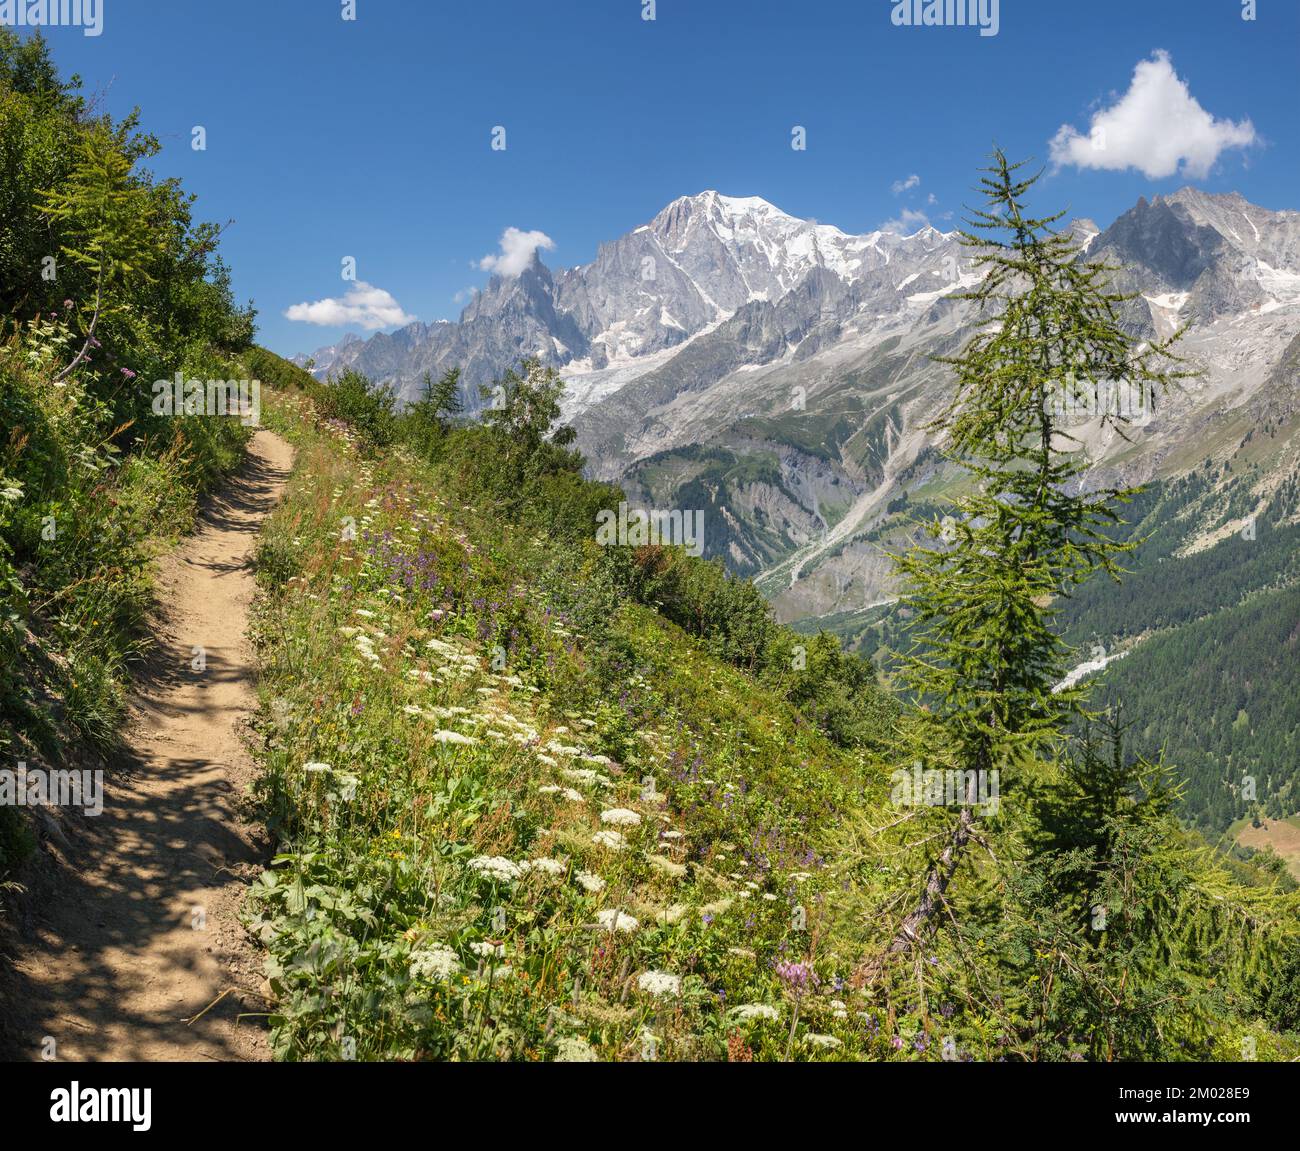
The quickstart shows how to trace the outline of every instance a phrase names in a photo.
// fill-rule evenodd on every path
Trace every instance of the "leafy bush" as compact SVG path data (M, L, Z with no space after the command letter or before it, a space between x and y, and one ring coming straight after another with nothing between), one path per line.
M341 420L350 425L360 438L365 448L370 451L389 446L394 440L397 427L396 398L391 388L375 386L361 373L349 367L317 388L316 403L320 414L326 418Z

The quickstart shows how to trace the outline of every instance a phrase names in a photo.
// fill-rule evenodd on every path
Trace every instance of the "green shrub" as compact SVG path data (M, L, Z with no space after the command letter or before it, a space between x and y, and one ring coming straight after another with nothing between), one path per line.
M375 386L361 373L349 367L320 386L315 397L318 410L324 418L341 420L349 424L360 438L364 447L370 451L388 446L393 442L397 431L396 398L391 388Z

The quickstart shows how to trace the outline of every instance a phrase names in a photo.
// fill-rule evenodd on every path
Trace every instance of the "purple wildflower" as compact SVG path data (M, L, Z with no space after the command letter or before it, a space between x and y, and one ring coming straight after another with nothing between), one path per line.
M776 965L776 973L788 989L797 993L802 993L808 986L810 981L814 978L812 970L808 965L798 962L784 962Z

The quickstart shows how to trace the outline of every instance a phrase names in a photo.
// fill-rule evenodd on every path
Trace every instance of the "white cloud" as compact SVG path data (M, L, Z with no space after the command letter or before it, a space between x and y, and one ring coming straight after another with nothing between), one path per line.
M500 253L487 255L479 263L479 268L506 277L518 276L529 265L537 249L552 250L555 246L554 242L541 231L523 231L514 227L507 227L500 238Z
M369 330L412 323L416 318L404 312L389 292L361 281L351 284L343 299L327 298L313 302L304 302L290 306L283 314L290 320L326 326L349 326L354 325Z
M1137 169L1152 180L1179 173L1192 178L1204 178L1225 148L1250 146L1257 138L1250 119L1237 122L1216 119L1201 106L1175 72L1167 52L1158 49L1151 59L1137 63L1129 90L1116 103L1093 114L1088 135L1081 134L1069 125L1063 125L1051 142L1051 158L1055 164L1106 170Z
M891 191L893 195L897 196L920 185L922 179L916 174L911 174L904 179L894 181L891 185Z
M931 224L926 212L903 208L898 218L886 221L880 225L879 231L901 235L911 235Z

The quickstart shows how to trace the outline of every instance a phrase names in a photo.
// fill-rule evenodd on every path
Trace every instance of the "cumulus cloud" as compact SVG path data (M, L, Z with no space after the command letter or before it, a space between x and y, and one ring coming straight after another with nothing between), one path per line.
M884 222L880 226L880 231L901 235L911 235L931 224L926 212L904 208L898 217Z
M554 242L541 231L523 231L514 227L507 227L499 240L500 253L487 255L479 263L479 268L508 278L518 276L529 265L537 249L552 250L555 246Z
M1257 137L1250 119L1238 122L1216 119L1191 95L1186 83L1178 77L1166 51L1156 51L1151 59L1137 63L1129 89L1117 102L1094 113L1088 134L1081 134L1069 125L1063 125L1051 142L1051 158L1056 165L1106 170L1136 169L1152 180L1178 174L1204 179L1224 149L1251 145Z
M904 179L894 181L891 185L891 192L897 196L920 185L922 179L916 174L911 174Z
M283 314L290 320L326 326L357 326L369 330L412 323L416 317L406 314L389 292L361 281L351 284L343 298L327 298L313 302L304 302L290 306Z

